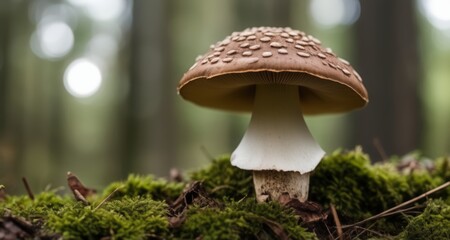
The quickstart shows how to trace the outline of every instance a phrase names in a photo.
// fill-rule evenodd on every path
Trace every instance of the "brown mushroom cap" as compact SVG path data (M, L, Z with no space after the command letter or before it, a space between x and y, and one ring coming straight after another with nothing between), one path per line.
M303 113L312 114L342 112L363 107L368 103L368 95L361 78L358 74L346 60L339 58L328 48L323 48L319 40L302 32L288 28L259 27L247 29L241 32L236 32L216 44L204 55L198 57L196 63L185 73L178 86L178 92L185 99L200 105L215 108L238 111L251 111L254 99L255 85L260 84L283 84L299 86L299 94Z

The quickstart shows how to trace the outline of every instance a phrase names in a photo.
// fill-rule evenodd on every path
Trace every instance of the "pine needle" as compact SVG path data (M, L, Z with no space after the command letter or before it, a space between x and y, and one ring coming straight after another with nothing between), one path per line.
M117 188L113 191L104 199L92 210L95 211L107 202L117 191L123 187L124 186L121 186Z
M338 215L335 207L334 204L331 203L330 206L332 215L333 215L334 222L335 222L338 235L338 239L342 240L344 239L343 236L342 226Z
M375 215L359 222L350 225L346 225L342 228L347 228L358 225L376 219L384 217L388 215L390 215L390 213L408 205L417 201L434 193L441 190L446 188L446 187L450 186L450 181L449 181L445 183L416 197L412 199L402 203L394 207Z

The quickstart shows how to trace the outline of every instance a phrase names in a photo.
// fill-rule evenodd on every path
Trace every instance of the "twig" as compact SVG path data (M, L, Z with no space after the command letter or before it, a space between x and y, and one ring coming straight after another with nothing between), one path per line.
M379 139L378 138L374 138L373 140L373 144L376 149L381 157L383 162L386 162L388 159L388 157Z
M362 231L355 236L355 240L356 239L365 232L367 231L368 232L378 235L380 237L385 237L384 235L376 231L370 229L370 227L374 226L372 224L369 228L365 228L358 226L353 226L357 229L361 229L364 231Z
M124 186L121 186L117 188L113 191L104 199L92 210L95 211L107 202L117 191L123 187Z
M201 150L204 155L208 160L213 161L214 159L214 158L206 148L206 147L202 145L201 148Z
M341 240L345 239L343 237L343 235L342 226L339 218L335 207L334 204L331 203L330 205L332 216L333 214L334 223L335 221L338 237Z
M424 193L419 196L407 201L400 204L394 207L375 215L359 222L350 225L346 225L342 228L346 228L361 224L372 220L375 219L386 216L386 214L388 214L403 207L415 202L429 195L446 188L446 187L450 186L450 181L447 182L435 188Z
M393 215L400 213L407 212L411 210L412 210L425 207L424 205L420 205L411 207L403 209L402 209L395 211L384 214L383 218L384 217L385 217Z
M327 224L325 223L327 222L322 221L323 225L324 224L329 235L329 239L334 239L333 236L333 235L330 230Z
M226 188L231 189L232 189L232 187L228 185L222 185L218 186L212 189L211 192L212 193L214 193L218 191L224 189L228 189Z
M22 177L22 181L25 187L29 197L30 197L31 200L34 200L34 194L33 194L29 185L28 182L25 177Z

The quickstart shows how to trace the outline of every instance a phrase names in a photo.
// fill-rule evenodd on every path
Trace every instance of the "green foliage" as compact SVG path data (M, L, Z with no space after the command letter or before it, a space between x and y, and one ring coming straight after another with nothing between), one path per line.
M429 204L422 214L410 219L409 223L402 234L401 234L396 238L400 239L404 239L409 240L418 239L441 240L445 240L450 239L450 205L441 200L434 200Z
M130 174L127 180L123 182L115 182L110 184L104 191L103 196L105 197L118 188L118 191L113 195L113 199L118 199L124 196L132 197L137 196L148 197L154 200L165 200L169 202L174 200L179 196L183 189L185 184L183 183L168 182L163 179L155 179L152 175L142 176L138 175Z
M254 191L251 171L242 170L231 165L229 157L222 157L214 160L210 166L206 168L191 174L191 180L203 181L203 185L207 191L211 194L212 197L219 198L225 197L231 199L238 200L248 196L252 196Z
M141 239L152 236L163 237L167 232L168 227L167 212L167 205L160 201L155 201L148 198L134 197L125 197L120 200L113 200L94 210L91 206L86 206L78 202L68 202L58 211L51 212L48 217L46 225L52 231L57 232L63 235L64 239L100 239L108 236L114 239Z
M239 202L233 202L227 203L223 209L215 208L206 208L194 207L187 211L187 218L185 222L182 226L179 233L181 239L262 239L280 239L282 234L289 237L289 239L316 239L315 234L307 231L299 225L296 218L290 211L276 203L257 204L254 199L246 199Z

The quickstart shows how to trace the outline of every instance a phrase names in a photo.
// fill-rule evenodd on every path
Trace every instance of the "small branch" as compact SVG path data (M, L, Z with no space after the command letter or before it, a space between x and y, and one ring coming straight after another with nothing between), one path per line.
M423 208L426 206L422 205L418 205L416 206L415 206L403 209L398 210L384 214L383 217L385 217L393 215L400 213L402 213L410 211L416 209Z
M117 188L112 192L104 199L92 210L95 211L107 202L117 191L123 187L124 186L121 186Z
M382 162L385 162L389 159L379 139L378 138L374 138L373 140L373 144L378 152L382 159Z
M338 235L338 239L342 240L344 239L343 236L342 226L339 218L335 207L334 204L331 203L330 206L332 215L333 215L334 222L335 222Z
M214 158L206 148L206 147L202 145L201 148L200 146L202 152L204 155L208 160L213 161L214 159Z
M450 181L447 182L435 188L424 193L419 196L407 201L400 204L394 207L382 212L378 214L361 221L350 225L346 225L342 228L346 228L358 225L378 218L383 217L392 212L410 204L415 202L436 192L446 188L446 187L450 186Z
M330 230L328 226L325 221L322 221L322 222L326 228L327 231L329 235L329 239L334 239L333 235Z
M220 185L218 186L217 186L211 190L211 193L214 193L220 190L225 189L231 189L233 188L228 185Z
M29 197L30 197L31 200L34 200L34 194L33 194L26 178L24 177L22 177L22 181L25 187Z
M376 231L370 229L370 227L368 228L364 228L359 226L355 226L354 225L355 229L359 229L363 230L356 236L355 235L355 239L356 239L365 232L366 232L366 231L376 235L380 237L386 237L386 236Z

